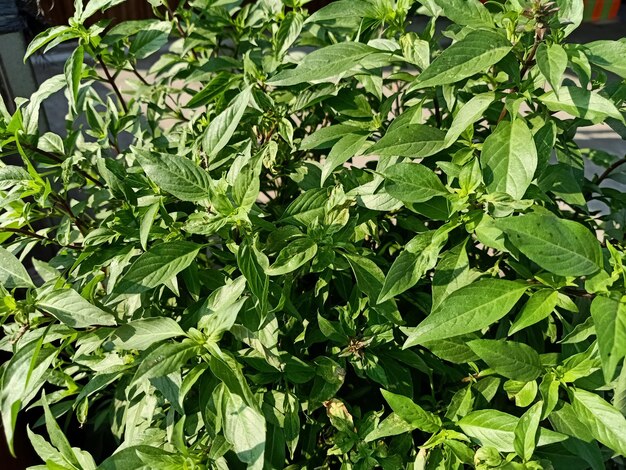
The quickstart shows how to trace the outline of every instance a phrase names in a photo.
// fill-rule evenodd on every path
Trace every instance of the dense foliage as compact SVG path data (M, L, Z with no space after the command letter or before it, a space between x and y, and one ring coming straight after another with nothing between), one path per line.
M62 74L49 79L12 114L0 107L0 276L1 348L10 358L2 367L0 409L6 441L12 443L17 416L31 409L28 434L43 463L39 468L62 469L411 468L599 469L623 464L626 453L626 276L623 246L626 197L606 183L626 181L622 157L578 146L573 139L579 128L604 123L625 137L626 41L573 44L566 39L582 20L582 0L531 1L425 0L338 0L309 16L303 1L190 0L173 9L163 0L150 0L158 19L112 24L90 21L91 16L124 0L78 0L70 25L55 27L35 38L26 55L44 52L65 41L76 44ZM61 91L69 104L66 136L39 131L41 102ZM78 430L87 437L81 450L74 443ZM590 160L601 170L584 172ZM42 245L55 250L47 261Z

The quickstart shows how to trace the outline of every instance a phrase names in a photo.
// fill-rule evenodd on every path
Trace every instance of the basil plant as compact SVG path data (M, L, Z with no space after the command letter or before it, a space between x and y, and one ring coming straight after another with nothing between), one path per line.
M74 470L199 469L588 469L621 468L626 462L626 277L624 247L626 198L618 186L626 180L625 156L585 147L580 132L595 129L619 141L626 136L626 40L573 44L570 34L582 22L583 0L337 0L311 14L306 0L194 0L174 2L151 0L154 19L113 23L93 16L124 0L76 0L72 19L35 37L25 55L44 54L62 43L73 48L61 74L50 77L32 96L0 106L0 307L3 357L0 408L4 436L11 449L16 434L26 433L41 462L32 469ZM41 109L54 101L68 104L63 133L44 128Z

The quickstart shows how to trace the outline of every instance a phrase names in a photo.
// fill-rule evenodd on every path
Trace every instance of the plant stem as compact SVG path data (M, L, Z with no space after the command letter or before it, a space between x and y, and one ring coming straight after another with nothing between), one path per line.
M180 23L179 19L169 5L168 2L165 2L166 7L172 19L173 19L180 36L184 39L187 39L188 37L187 33L184 31ZM197 62L198 58L198 57L196 53L193 49L189 49L192 54L192 55Z
M138 71L135 65L133 63L132 67L132 71L137 78L145 85L147 86L151 86L151 85Z
M20 145L25 149L29 150L29 151L38 153L60 164L64 162L64 159L57 155L47 151L43 150L24 142L20 142ZM75 168L75 171L86 179L90 180L97 186L104 189L104 185L97 179L93 177L80 168Z
M83 236L87 234L88 230L87 224L82 220L74 215L68 201L67 201L58 195L54 194L53 195L61 207L63 211L77 227Z
M82 250L82 246L73 244L65 245L60 244L59 242L52 238L38 234L34 232L28 230L15 228L0 228L0 232L19 234L23 235L27 237L36 239L40 240L60 246L64 248L69 248L77 250Z
M103 70L108 82L117 96L120 103L126 115L128 112L128 108L126 103L116 83L114 77L110 73L104 61L101 56L102 55L97 55L97 59Z
M441 128L442 122L442 117L439 104L439 100L438 99L435 90L435 95L433 99L433 102L435 114L436 123L438 128Z
M583 290L573 288L565 287L567 288L563 288L563 292L564 292L569 295L571 295L582 298L593 299L595 296L595 294L589 293Z
M532 65L535 55L541 40L536 36L533 46L527 58L524 63L522 68L520 72L520 79L522 80Z
M541 41L536 34L534 43L530 52L528 56L524 62L522 68L520 72L520 81L524 79L524 77L532 65L532 63L534 60L536 52ZM502 110L497 121L498 124L503 120L506 115L506 106L504 103ZM510 92L517 91L517 87L515 87L510 90Z
M503 103L503 107L501 112L498 118L497 123L499 123L503 120L506 115L507 110L506 105L507 104Z
M618 160L609 166L595 181L598 185L599 184L605 179L615 170L619 167L625 164L626 164L626 155L625 157L619 160Z

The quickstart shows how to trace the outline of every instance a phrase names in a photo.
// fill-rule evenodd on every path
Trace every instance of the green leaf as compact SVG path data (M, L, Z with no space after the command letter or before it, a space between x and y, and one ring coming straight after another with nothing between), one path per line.
M67 463L60 452L41 436L32 432L28 426L26 429L30 443L35 451L42 461L46 462L50 461L64 468L63 465Z
M558 97L553 90L538 97L538 100L546 106L551 111L564 111L572 116L586 119L596 124L602 122L608 118L611 117L623 122L623 117L613 102L594 91L590 91L582 88L571 86L564 86L559 89Z
M21 111L23 122L23 129L28 135L32 135L38 133L39 119L39 115L42 103L45 100L52 95L65 87L67 83L63 74L59 74L51 77L44 81L36 92L32 94L26 107L22 107Z
M57 423L49 407L45 394L44 394L41 401L44 411L46 430L50 439L51 444L58 449L61 454L69 463L77 465L78 463L71 446L68 440Z
M478 0L434 0L433 2L442 10L443 14L453 22L457 24L471 26L477 28L483 27L494 28L493 20L487 8Z
M245 241L240 246L237 255L237 263L240 270L245 277L249 289L259 302L260 309L261 313L266 311L268 303L269 283L269 279L265 272L264 268L259 261L258 255L256 250L252 243ZM267 258L264 259L267 263Z
M264 459L266 435L266 424L263 415L254 408L247 405L241 397L224 389L222 403L223 427L224 436L232 445L235 453L241 462L246 463L249 470L262 470L264 466Z
M16 186L25 184L33 179L32 177L23 167L11 165L7 165L0 168L0 190L6 190Z
M82 75L82 71L84 56L84 48L81 46L75 49L71 55L67 60L64 69L64 71L68 86L69 98L70 104L74 110L78 97L78 92Z
M42 338L37 341L32 341L18 349L12 357L5 363L0 388L0 411L5 439L10 451L14 456L13 443L14 433L19 411L27 405L30 400L34 397L45 382L44 376L57 356L58 352L57 348L42 348Z
M516 425L514 433L514 448L519 457L526 461L531 460L537 443L539 426L540 425L543 402L536 403L523 414Z
M512 415L496 410L478 410L470 413L461 419L457 424L468 436L478 440L482 446L487 446L496 448L500 452L514 452L515 430L518 424L518 418ZM542 446L552 444L566 440L568 436L543 428L539 428L539 434L537 446Z
M162 467L167 462L171 462L171 458L176 455L158 448L146 445L139 445L123 448L118 450L112 455L104 460L97 468L97 470L150 470L154 467L146 463L152 461L158 462ZM174 468L180 468L180 460L178 463L164 468L164 470L174 470Z
M118 295L123 294L136 294L145 292L167 282L190 265L195 259L202 246L188 241L174 241L158 244L145 253L140 255L114 287L113 293Z
M312 23L333 22L342 19L378 18L379 14L375 4L373 2L361 0L339 0L330 3L314 13L307 19L305 23Z
M370 298L370 305L373 305L379 297L385 280L384 273L375 262L363 256L351 255L344 255L350 264L355 276L358 287ZM396 310L391 303L389 309ZM386 308L381 305L376 308Z
M502 121L493 133L488 136L483 145L480 159L482 168L483 178L489 192L504 192L517 200L522 199L532 180L538 163L536 149L532 135L523 119L517 119L512 122Z
M557 304L558 298L558 292L550 289L542 289L532 294L524 307L515 319L509 330L508 335L510 336L521 330L539 322L550 315L554 310Z
M416 32L408 32L401 36L399 41L405 60L415 65L423 71L430 63L430 45L428 41L422 40Z
M260 190L260 177L262 162L261 158L253 158L244 166L240 170L235 179L232 190L233 201L237 207L249 210L258 199Z
M158 201L149 206L141 220L140 227L140 243L143 250L146 251L147 247L148 240L153 223L154 223L155 217L159 210L160 206L160 201Z
M80 34L76 31L72 31L72 27L65 25L58 25L60 26L55 26L40 33L30 42L25 53L24 60L25 61L33 54L42 47L59 37L68 33L72 36L76 37Z
M250 87L247 87L237 96L227 108L210 122L202 138L202 146L204 150L210 158L214 156L227 145L238 126L252 96Z
M414 286L424 275L429 270L435 266L439 253L447 241L447 234L434 231L430 231L417 235L408 242L404 249L394 261L386 277L381 291L377 300L378 305L404 292Z
M494 31L481 30L468 33L465 37L446 49L433 61L429 67L420 74L414 83L415 87L420 88L455 83L478 73L486 72L488 68L495 64L505 57L511 49L512 45L505 36Z
M498 279L487 279L465 286L454 292L448 297L423 321L415 329L405 329L408 333L408 337L402 348L406 348L429 341L445 339L480 330L489 326L505 316L511 309L527 289L526 285L510 281Z
M10 252L4 248L0 247L0 284L8 289L19 288L26 288L35 287L27 271L19 260Z
M367 133L361 128L345 124L337 124L321 128L303 138L299 147L304 150L329 148L336 144L342 137L352 134L363 134Z
M172 23L168 21L159 21L157 22L151 22L147 29L143 29L137 33L130 43L129 53L138 59L143 59L158 51L165 45L166 45L172 28Z
M557 95L560 87L562 78L567 66L568 61L568 57L563 47L556 43L548 45L544 41L537 47L536 59L539 69Z
M557 132L557 128L554 121L548 121L536 131L533 137L537 149L538 163L536 172L537 176L543 174L549 163L555 145Z
M594 438L590 431L590 428L580 420L573 406L567 403L561 402L561 406L550 414L549 419L554 429L559 432L576 438L586 442L592 442Z
M597 296L591 304L591 314L595 327L604 376L607 383L611 382L615 375L618 365L626 355L626 296L619 299Z
M358 66L365 57L380 51L364 44L356 42L341 42L314 51L303 58L295 69L283 70L269 80L268 84L274 86L290 86L305 83L326 81L343 74Z
M563 26L563 30L564 36L567 36L577 28L578 28L582 21L585 9L583 0L555 0L557 8L556 15L560 24Z
M385 437L398 435L413 431L413 430L417 428L402 418L397 413L393 412L380 422L378 426L365 436L364 441L367 442L371 442Z
M276 46L276 50L275 52L277 57L282 57L292 46L298 38L301 32L303 24L303 18L302 14L294 12L289 12L281 22L278 30L275 36Z
M79 22L82 23L87 19L94 15L97 11L104 11L116 5L123 3L126 0L89 0L84 10L80 15Z
M594 64L618 75L623 78L626 78L626 42L609 40L600 40L585 44L583 51L590 61Z
M134 152L138 161L149 178L161 189L184 201L197 201L210 198L211 190L211 179L208 173L186 158L174 155L157 153L135 148Z
M382 395L396 415L408 423L414 428L430 433L434 433L440 430L442 425L441 419L436 415L423 409L409 398L402 395L395 394L381 388Z
M486 363L489 367L504 377L522 382L528 382L534 380L542 374L542 367L539 355L532 347L525 344L511 341L482 339L478 339L469 342L468 345L477 356Z
M318 248L316 242L307 237L297 239L291 242L284 248L280 252L274 263L265 271L268 276L273 276L286 274L294 271L315 257Z
M259 404L252 393L239 363L230 353L220 350L215 343L210 342L204 345L211 352L210 365L211 371L217 378L223 382L231 393L235 394L243 399L246 405L255 409L259 410Z
M241 75L234 75L229 72L219 72L203 88L190 99L186 106L193 108L206 105L210 103L225 92L225 91L230 89L234 84L241 80Z
M335 169L353 157L359 154L368 137L367 135L351 134L347 134L340 138L340 139L332 148L324 162L322 167L320 184L323 186L326 180Z
M210 339L216 342L220 340L224 332L228 331L233 327L238 315L247 299L246 297L237 302L227 305L220 305L219 308L212 309L213 311L208 315L203 316L198 325L198 327L207 332Z
M486 110L495 100L495 93L491 92L474 95L470 100L463 105L454 117L453 121L445 136L444 141L445 146L448 147L454 143L458 138L469 126L482 119Z
M585 426L594 438L620 455L626 455L626 418L616 409L597 394L580 389L571 389L572 405L577 417Z
M36 304L39 309L50 314L66 325L75 328L85 328L100 325L116 325L115 317L92 304L73 289L59 289L46 294L43 298L39 299Z
M127 350L144 350L153 344L171 338L182 336L185 334L177 322L170 318L166 317L156 317L152 318L145 318L133 321L119 327L115 330L112 342L116 347Z
M496 223L497 227L504 231L511 243L532 261L544 269L555 274L563 276L579 276L592 274L598 271L602 263L602 256L599 242L591 231L577 222L561 219L552 214L538 213L531 213L525 215L500 219Z
M436 196L440 195L444 196L449 194L437 175L431 170L425 166L417 163L399 163L389 167L384 170L385 182L385 190L392 196L405 203L415 203L424 202Z
M181 370L191 359L197 356L200 350L200 346L194 342L187 339L182 342L168 343L168 342L161 344L152 350L139 362L139 366L132 380L133 384L143 380L166 376L173 372Z
M467 345L467 341L478 337L474 334L470 334L468 335L463 335L450 338L432 341L428 341L424 343L424 347L428 349L431 353L444 360L457 364L463 364L474 361L479 359Z
M418 124L408 124L399 127L395 127L389 131L377 142L366 151L365 154L373 154L381 157L386 156L396 156L416 158L427 157L435 154L444 148L444 143L445 133L438 129L426 125Z
M329 192L327 188L319 188L305 191L299 196L286 208L284 213L281 218L281 222L297 225L307 226L314 222L315 219L322 219L325 212L325 205L328 200Z
M465 286L476 280L479 273L469 270L469 261L465 247L466 243L462 243L444 253L438 264L432 281L432 306L434 310L439 304L453 292L464 286Z
M285 437L292 460L296 449L300 435L301 423L299 416L300 406L298 397L292 393L285 393L285 400L284 410L285 416Z

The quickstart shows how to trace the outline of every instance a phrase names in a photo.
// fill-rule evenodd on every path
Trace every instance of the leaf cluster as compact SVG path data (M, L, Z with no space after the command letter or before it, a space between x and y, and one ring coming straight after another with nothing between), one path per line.
M602 124L619 139L625 137L626 41L574 44L567 37L582 22L583 0L495 0L338 0L310 15L305 0L191 0L178 3L150 0L156 18L115 24L91 18L124 0L76 0L74 18L35 37L26 54L44 53L61 43L75 44L62 73L49 79L29 98L17 99L15 113L0 104L0 314L4 334L0 347L7 354L0 385L0 417L10 447L19 415L40 413L27 432L42 462L36 469L395 469L601 469L625 464L626 450L626 279L624 245L626 198L612 183L626 182L625 160L574 139L579 129ZM42 103L61 94L69 103L63 134L39 131ZM89 438L77 446L77 429Z

